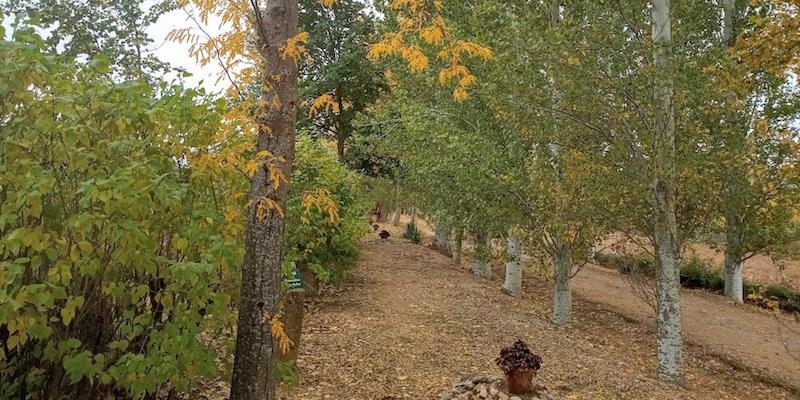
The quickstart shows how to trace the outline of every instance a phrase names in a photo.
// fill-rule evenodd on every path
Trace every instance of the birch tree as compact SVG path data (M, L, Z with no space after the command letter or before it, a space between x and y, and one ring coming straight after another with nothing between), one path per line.
M652 0L652 24L653 56L655 72L654 103L654 153L653 168L654 174L651 186L653 213L653 234L656 257L656 279L657 359L658 373L661 378L670 381L681 381L683 377L683 346L682 337L679 270L680 258L677 217L676 212L675 184L677 177L675 120L674 120L672 71L670 66L672 38L669 0Z

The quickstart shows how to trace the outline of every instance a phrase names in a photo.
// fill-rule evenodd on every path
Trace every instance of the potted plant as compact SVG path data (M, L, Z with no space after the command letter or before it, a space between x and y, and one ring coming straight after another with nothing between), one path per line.
M533 380L541 366L541 357L533 353L528 346L522 339L518 339L513 345L502 349L499 357L495 359L496 365L501 369L505 376L509 392L512 394L525 394L533 391Z

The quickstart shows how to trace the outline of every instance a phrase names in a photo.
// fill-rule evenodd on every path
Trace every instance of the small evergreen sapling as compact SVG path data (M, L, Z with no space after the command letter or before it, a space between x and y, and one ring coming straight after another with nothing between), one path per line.
M421 242L421 237L419 231L414 222L410 222L407 226L405 231L402 236L403 238L407 239L413 243L418 244Z

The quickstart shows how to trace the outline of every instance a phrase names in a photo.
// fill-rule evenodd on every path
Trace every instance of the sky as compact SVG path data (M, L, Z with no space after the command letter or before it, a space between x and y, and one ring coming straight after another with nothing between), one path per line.
M209 91L222 92L227 86L225 81L216 82L223 70L218 64L212 63L202 67L189 55L189 44L183 44L170 41L166 39L169 32L176 29L196 26L194 22L189 18L184 10L178 9L161 16L158 21L146 30L154 42L151 51L158 59L169 63L175 68L180 68L191 73L191 77L185 79L187 86L196 86L201 85ZM208 26L203 27L212 36L220 31L218 19L210 19Z
M222 92L227 86L225 81L217 82L217 78L222 72L221 66L214 64L202 66L189 56L189 44L182 44L166 40L169 32L176 28L195 27L194 22L188 18L185 11L178 9L161 16L156 23L150 26L147 31L154 42L147 50L161 60L169 63L175 68L180 68L192 74L192 76L184 79L186 86L201 86L212 92ZM203 27L209 34L213 35L221 31L219 27L219 19L210 17L209 26ZM14 21L14 16L6 16L3 20L2 24L6 31L6 39L10 38L12 31L12 25ZM147 1L142 4L143 9L149 6ZM49 32L40 30L41 34L46 36Z

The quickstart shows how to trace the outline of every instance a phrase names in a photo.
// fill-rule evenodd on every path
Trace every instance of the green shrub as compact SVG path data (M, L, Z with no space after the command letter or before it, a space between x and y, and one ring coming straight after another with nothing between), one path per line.
M787 311L800 311L800 292L794 290L784 285L770 285L765 288L763 293L764 297L768 297L777 301L780 309Z
M403 238L407 239L413 243L417 244L421 244L421 239L420 232L413 221L406 226L406 229L402 236Z
M144 82L113 83L108 76L108 66L99 58L79 66L74 61L41 51L46 45L29 29L20 29L12 41L0 41L0 119L3 125L0 146L0 368L0 398L42 398L48 393L65 398L137 398L162 391L185 391L204 377L214 377L219 371L214 351L202 341L200 333L232 323L227 284L236 273L227 268L241 263L242 245L215 201L222 185L197 171L187 158L214 135L220 126L218 106L207 103L198 92L165 85L153 89Z
M714 268L708 262L693 256L692 258L682 264L680 275L682 286L689 288L700 288L718 292L724 291L725 282L724 273L719 269Z
M655 273L655 264L653 258L647 254L639 254L634 256L614 253L596 252L594 256L594 260L597 264L607 268L616 269L622 273L626 274L633 273L638 273L653 277Z
M300 380L299 372L295 362L293 361L278 361L277 366L276 374L280 382L290 387L292 387L298 384Z
M345 272L356 263L358 256L358 242L368 231L367 203L359 194L359 176L342 166L334 152L326 148L306 135L299 135L296 145L295 167L290 185L290 195L287 205L287 216L285 242L285 260L287 268L295 265L312 270L323 282L337 282L341 280ZM303 205L307 195L317 196L321 190L332 199L338 218L331 218L331 210L326 208L325 203L308 206Z

